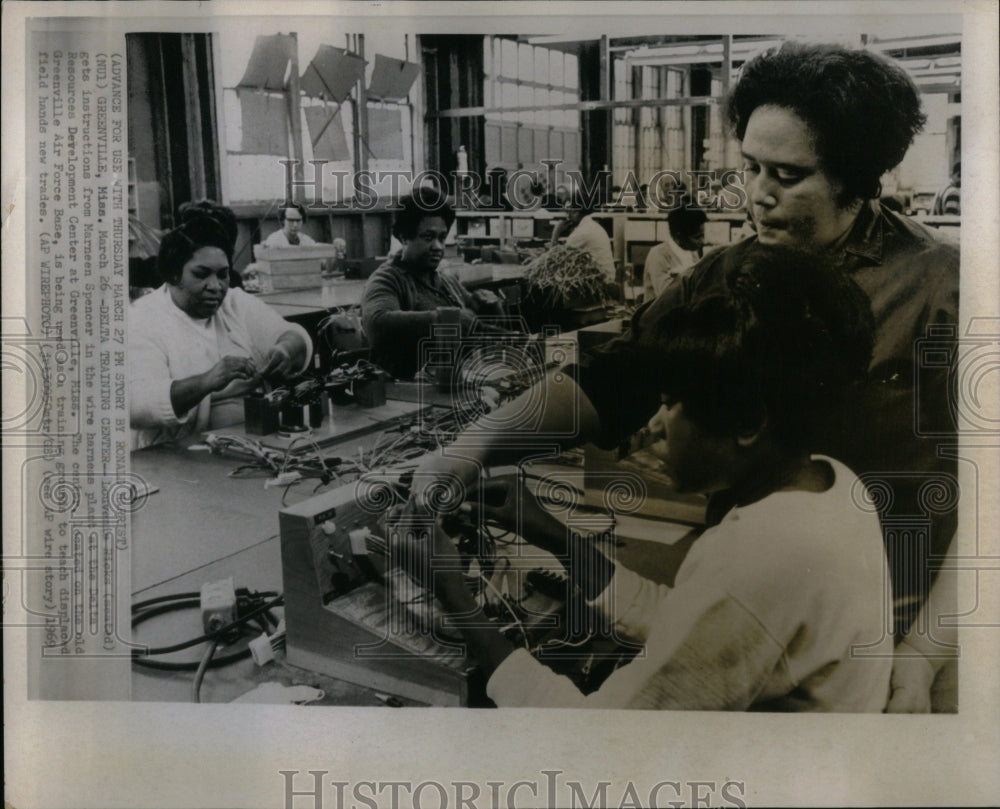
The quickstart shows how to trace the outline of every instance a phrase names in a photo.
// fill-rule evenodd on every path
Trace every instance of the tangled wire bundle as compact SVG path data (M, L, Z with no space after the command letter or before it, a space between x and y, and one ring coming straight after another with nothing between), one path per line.
M564 309L608 304L607 285L604 275L587 250L558 244L539 256L530 266L526 279L528 290L544 306Z

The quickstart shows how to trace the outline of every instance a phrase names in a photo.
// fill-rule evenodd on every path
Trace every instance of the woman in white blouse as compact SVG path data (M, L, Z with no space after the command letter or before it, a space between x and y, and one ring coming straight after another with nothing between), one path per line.
M243 421L242 397L262 380L283 380L306 369L312 353L311 339L302 327L287 322L270 307L240 289L229 289L233 245L220 221L208 214L191 218L162 238L157 263L164 282L157 290L133 303L129 312L130 407L133 448L197 438L202 431Z

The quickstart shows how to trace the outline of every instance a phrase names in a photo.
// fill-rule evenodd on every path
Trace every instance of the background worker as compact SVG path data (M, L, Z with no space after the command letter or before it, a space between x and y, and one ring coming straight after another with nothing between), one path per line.
M444 243L456 215L446 198L431 186L423 186L398 201L401 208L394 216L392 231L403 247L372 274L366 283L361 303L363 329L372 347L372 361L397 378L412 379L421 365L421 340L432 337L435 325L457 326L462 336L470 335L475 328L485 333L494 330L486 322L476 323L480 315L502 315L501 303L495 294L485 291L469 292L457 278L439 272L438 268L444 256Z
M936 196L933 206L932 213L936 215L952 215L956 216L961 214L961 163L957 161L952 168L948 183Z
M615 262L607 232L593 217L595 204L584 199L578 192L570 203L565 209L567 213L566 219L559 223L554 230L551 242L553 245L564 238L567 246L587 251L601 271L607 283L615 285L617 276Z
M308 234L302 232L305 218L305 212L302 205L295 203L281 207L279 214L281 229L271 234L264 240L263 245L268 248L308 245L317 244Z
M704 230L707 217L704 211L681 205L669 211L667 219L670 233L668 239L654 246L647 255L643 270L643 302L650 302L659 295L697 262L705 239Z

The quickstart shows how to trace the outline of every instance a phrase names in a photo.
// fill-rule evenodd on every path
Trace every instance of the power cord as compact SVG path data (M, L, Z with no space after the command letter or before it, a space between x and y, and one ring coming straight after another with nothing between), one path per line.
M251 657L251 649L247 647L225 655L215 656L219 646L237 642L243 638L256 638L260 635L254 628L269 635L277 631L279 620L271 610L283 604L283 595L272 591L251 591L247 588L237 588L236 619L214 630L169 646L133 649L131 662L140 667L164 671L195 671L195 678L192 684L192 700L199 703L201 686L207 670L223 667ZM145 622L160 615L183 610L196 610L202 607L201 592L188 592L152 598L132 604L132 630ZM199 662L180 662L156 660L151 658L180 651L206 642L209 644Z

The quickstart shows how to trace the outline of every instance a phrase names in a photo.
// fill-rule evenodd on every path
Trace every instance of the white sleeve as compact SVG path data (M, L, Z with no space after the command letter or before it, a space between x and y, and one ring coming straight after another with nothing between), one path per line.
M633 660L614 670L598 690L585 696L568 677L555 673L521 648L507 657L487 682L487 695L500 707L629 708L692 710L746 710L765 686L778 676L789 690L792 686L785 663L784 649L740 602L725 595L702 604L688 616L659 615L660 625Z
M649 634L651 623L664 601L671 592L671 588L663 584L657 584L618 564L608 586L589 603L598 613L612 622L616 634L624 638L644 643Z
M178 418L171 401L170 392L174 377L171 372L168 355L149 327L149 318L154 312L138 311L134 309L130 311L131 322L129 326L128 339L130 390L130 420L132 428L141 429L176 426L187 422L197 406Z
M267 304L242 290L230 290L228 294L237 296L242 318L257 352L263 356L267 354L281 336L290 330L300 336L307 348L303 366L297 370L301 373L309 368L313 350L313 343L307 331L300 325L286 320Z
M643 271L648 274L648 280L657 298L674 281L681 268L677 263L671 251L664 248L650 251Z

